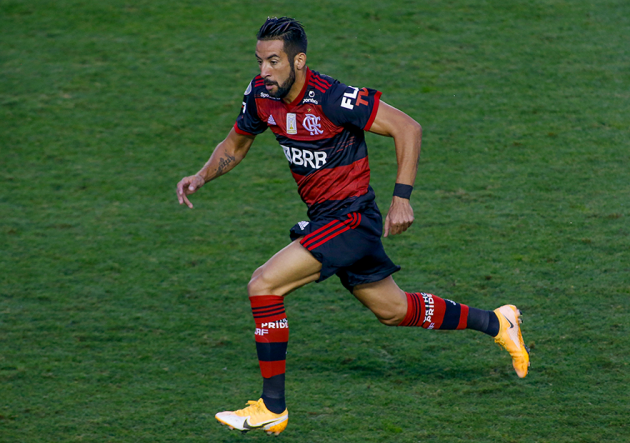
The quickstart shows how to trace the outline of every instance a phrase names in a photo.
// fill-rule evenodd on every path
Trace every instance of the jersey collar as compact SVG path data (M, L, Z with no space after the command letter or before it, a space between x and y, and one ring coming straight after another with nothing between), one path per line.
M291 103L287 105L287 107L292 108L296 106L302 101L304 97L311 77L311 73L310 68L307 67L307 73L306 71L305 81L302 89L296 98Z

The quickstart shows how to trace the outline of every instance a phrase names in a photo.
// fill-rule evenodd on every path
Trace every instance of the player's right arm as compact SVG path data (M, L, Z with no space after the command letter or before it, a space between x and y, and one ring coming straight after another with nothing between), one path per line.
M206 183L226 173L235 167L245 156L249 150L256 136L266 130L267 126L266 122L262 122L257 112L255 81L262 85L262 79L258 75L248 86L244 94L241 110L234 126L224 140L218 144L209 160L197 174L183 178L177 185L177 195L180 204L185 204L190 208L194 208L187 196L195 192Z
M194 193L206 183L226 173L232 169L244 159L255 138L253 135L239 134L233 127L229 134L222 142L218 144L210 158L202 168L194 175L182 178L177 186L177 195L180 205L185 204L190 208L194 208L187 196Z

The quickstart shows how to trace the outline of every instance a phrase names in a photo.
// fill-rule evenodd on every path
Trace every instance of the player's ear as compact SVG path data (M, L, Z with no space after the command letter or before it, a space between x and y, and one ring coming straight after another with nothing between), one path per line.
M294 60L294 64L295 68L299 70L303 70L306 65L306 58L307 58L305 53L299 53L295 56Z

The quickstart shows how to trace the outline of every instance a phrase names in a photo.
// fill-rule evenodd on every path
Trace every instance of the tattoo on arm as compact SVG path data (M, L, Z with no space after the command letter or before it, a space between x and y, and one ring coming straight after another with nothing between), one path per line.
M220 158L219 163L219 165L217 169L217 175L221 175L226 172L228 172L226 170L231 163L235 160L235 157L230 155L226 154L226 158Z

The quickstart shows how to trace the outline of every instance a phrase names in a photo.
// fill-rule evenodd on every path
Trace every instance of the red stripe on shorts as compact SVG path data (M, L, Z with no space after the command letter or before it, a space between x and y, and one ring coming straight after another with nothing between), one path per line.
M304 237L300 242L302 245L310 251L316 248L346 231L350 229L354 229L361 224L361 213L348 213L348 219L342 222L335 220L322 227L310 234Z
M318 243L309 247L309 248L306 249L312 250L329 241L335 237L346 231L352 229L348 226L346 226L346 227L323 239Z
M331 232L340 228L342 224L339 220L335 220L331 222L303 239L299 242L305 247L308 248L310 244L317 241ZM319 234L315 236L311 236L314 234ZM327 228L326 231L322 229Z

